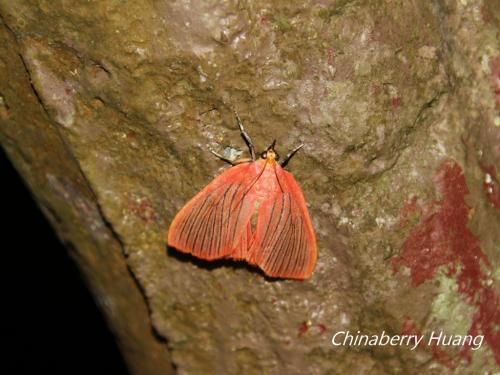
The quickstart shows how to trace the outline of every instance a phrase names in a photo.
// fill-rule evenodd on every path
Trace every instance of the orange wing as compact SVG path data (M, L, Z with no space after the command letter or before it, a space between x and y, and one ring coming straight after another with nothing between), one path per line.
M301 279L309 278L313 271L317 257L316 240L302 192L293 175L276 165L276 177L279 183L279 189L260 205L254 240L250 253L251 258L248 262L256 264L268 275L274 277Z
M230 256L234 251L239 257L243 257L246 250L246 243L241 245L240 240L246 242L248 225L255 206L255 196L249 192L258 177L254 163L246 163L232 167L224 172L210 183L180 210L172 222L168 234L168 244L177 249L203 259L210 260Z

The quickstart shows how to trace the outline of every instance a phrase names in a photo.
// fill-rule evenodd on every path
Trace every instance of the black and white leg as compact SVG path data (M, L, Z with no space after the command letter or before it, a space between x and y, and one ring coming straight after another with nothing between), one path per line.
M243 124L237 112L235 111L234 111L240 131L240 133L242 137L247 145L248 146L252 161L255 161L256 157L254 146L249 136L246 132L243 126Z
M231 160L216 152L212 150L210 150L210 152L223 161L228 163L232 165L233 166L243 163L250 162L253 160L249 158L240 158L233 160Z
M228 163L232 165L236 165L233 163L235 162L231 160L218 153L213 150L209 149L211 150L209 151L221 160Z

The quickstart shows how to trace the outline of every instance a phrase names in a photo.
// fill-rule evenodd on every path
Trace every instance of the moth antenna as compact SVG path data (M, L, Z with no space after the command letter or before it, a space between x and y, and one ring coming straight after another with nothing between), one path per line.
M274 150L275 144L276 146L276 139L274 139L272 143L268 148L267 150Z
M236 110L234 110L234 111L240 131L240 133L245 142L249 149L249 151L251 155L252 161L255 161L256 157L254 146L249 135L247 134L245 130L242 122Z
M280 164L283 168L285 167L298 150L300 150L304 145L305 144L301 144L290 152Z

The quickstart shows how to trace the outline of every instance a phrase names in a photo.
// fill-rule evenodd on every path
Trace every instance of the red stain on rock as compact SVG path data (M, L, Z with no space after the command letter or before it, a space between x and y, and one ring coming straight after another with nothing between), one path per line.
M413 285L417 286L425 281L433 278L440 267L445 266L451 267L458 262L462 268L459 275L462 291L472 288L476 290L481 286L478 276L481 272L480 260L487 261L478 244L478 238L467 227L470 209L466 204L464 198L468 191L461 169L455 162L445 162L435 177L434 181L443 199L432 203L423 209L423 216L419 224L414 227L403 245L403 254L399 257L393 258L392 262L395 267L402 265L410 267Z
M480 294L477 304L479 308L476 312L473 319L473 323L470 330L470 334L476 334L480 332L484 335L486 343L491 347L495 357L496 362L500 364L500 298L493 288L490 286L484 288ZM468 351L462 354L468 354ZM469 349L467 347L463 349Z
M415 323L411 318L407 317L406 317L404 323L403 321L403 326L401 332L402 335L414 335L421 336L422 334L421 330L418 329ZM421 340L417 347L424 347L425 343ZM414 345L415 344L415 340L414 339L413 344Z
M298 335L299 339L301 337L308 331L309 327L308 323L306 322L302 322L299 327L298 330Z
M299 338L303 336L309 329L312 325L312 322L308 321L303 321L300 325L298 329L298 336ZM326 326L323 324L317 324L316 323L314 332L315 331L317 330L318 334L321 335L325 332L326 332Z
M402 266L410 268L411 272L412 283L415 287L433 278L440 267L445 267L448 275L456 277L458 289L466 302L476 308L469 334L483 334L486 341L495 354L495 360L500 364L500 302L498 296L492 287L488 285L488 277L483 270L482 266L491 267L488 259L479 246L478 237L471 232L467 226L469 218L470 208L465 201L465 197L469 192L463 173L459 165L453 161L443 162L440 169L434 178L434 183L442 197L440 201L435 201L424 207L422 219L412 230L404 244L401 256L392 258L391 263L397 269ZM460 354L464 358L468 358L470 348L465 346Z
M483 184L484 189L487 197L490 202L495 208L500 209L500 189L495 166L492 165L488 166L481 166L487 175Z
M322 335L325 331L326 333L326 329L327 329L325 325L323 324L318 324L317 327L319 334L320 335Z
M402 104L402 98L400 97L393 97L391 100L391 101L393 108L397 108L401 106Z
M335 53L333 48L328 48L327 51L327 61L328 65L333 66L334 62Z

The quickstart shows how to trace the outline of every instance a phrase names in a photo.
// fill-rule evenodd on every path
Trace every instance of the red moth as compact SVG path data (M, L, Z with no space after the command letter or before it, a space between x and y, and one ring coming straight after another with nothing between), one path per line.
M168 245L196 257L207 260L226 258L245 261L262 269L264 273L272 277L300 279L309 278L313 271L317 256L315 236L301 189L292 174L283 169L292 157L303 145L296 148L279 164L279 157L275 150L275 141L263 152L257 160L251 139L244 130L241 119L236 115L241 134L249 149L251 157L232 161L212 151L219 158L233 165L210 183L184 206L173 220L168 233Z

